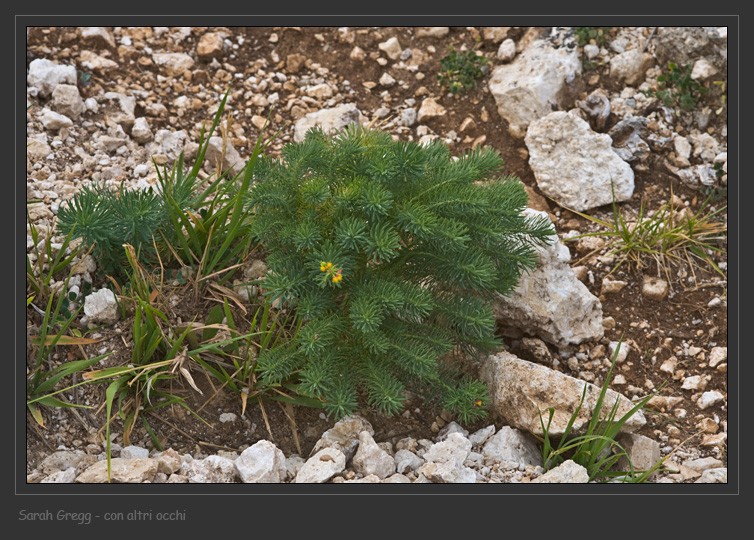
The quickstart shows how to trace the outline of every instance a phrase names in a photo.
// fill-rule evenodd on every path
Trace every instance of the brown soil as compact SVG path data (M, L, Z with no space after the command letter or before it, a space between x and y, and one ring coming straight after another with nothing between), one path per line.
M238 33L244 36L246 45L217 61L230 64L243 74L260 56L269 59L274 50L280 63L270 62L268 71L285 71L286 55L298 53L325 67L341 82L347 79L355 93L347 98L369 117L381 106L401 103L404 99L415 98L417 111L423 97L415 95L422 85L448 111L446 115L424 123L441 137L471 116L475 125L461 134L463 141L450 146L455 154L470 148L480 136L503 156L506 173L514 175L541 196L527 162L524 141L508 135L506 122L498 116L496 104L483 78L475 88L452 97L441 90L436 77L447 46L474 48L493 58L499 45L478 37L482 29L453 28L444 38L417 38L411 28L355 29L354 43L339 42L333 27L255 28L227 28L235 44ZM717 424L727 423L727 409L721 405L699 411L690 391L681 389L682 383L657 369L684 342L701 348L708 356L711 346L727 346L727 306L724 287L713 283L716 275L702 267L695 268L696 282L680 279L676 270L671 275L674 295L658 303L641 295L642 274L658 275L656 265L652 261L644 271L625 265L610 277L629 283L618 293L601 296L604 316L614 318L615 325L602 342L617 341L620 336L634 344L626 362L617 371L627 382L612 387L623 394L631 385L646 392L666 383L660 395L683 397L680 405L647 416L648 424L639 432L673 446L696 434L685 447L701 447L700 420L717 416ZM278 402L260 404L250 401L242 420L221 424L219 414L232 411L240 416L241 401L238 395L222 388L199 370L192 371L201 395L179 378L174 381L172 391L185 397L189 408L205 407L200 412L205 424L178 406L164 409L146 417L162 444L183 452L211 454L221 450L237 450L260 439L271 439L287 455L298 453L306 456L323 432L333 425L333 420L320 418L321 410L295 407L292 420ZM41 430L28 418L27 472L59 445L83 448L100 439L105 420L104 407L77 410L44 408L47 430ZM655 209L673 193L691 201L691 209L697 211L704 197L676 181L652 158L646 171L637 171L634 198L621 206L624 212L637 212L642 201ZM410 414L389 419L366 410L362 412L375 428L375 440L380 441L412 436L418 439L435 436L430 427L442 410L415 398L406 407ZM32 28L28 38L27 63L37 57L54 58L43 49L56 47L59 61L75 57L82 48L71 28ZM403 47L425 51L418 70L427 76L420 81L409 71L385 69L367 55L378 50L377 44L395 35ZM112 90L116 80L131 88L150 82L154 90L156 66L123 62L105 81L94 76L85 91L90 95ZM89 356L104 346L116 346L116 354L108 358L107 365L122 365L130 361L129 324L123 321L113 329L99 330L103 340L85 351ZM707 368L703 357L676 355L685 375L712 374L707 388L727 392L727 373ZM577 223L580 231L593 230L587 221L543 198L546 208L555 218L559 234ZM149 118L153 131L165 127L192 129L194 125L211 119L201 107L180 118L180 125L171 125L166 118ZM269 109L240 107L235 122L243 127L249 141L254 141L258 133L249 114L266 116ZM195 304L182 304L183 320L203 317L216 302L206 295ZM84 385L73 397L83 403L104 404L104 386ZM380 97L381 87L368 90L362 83L377 80L387 70L400 82L389 90L390 102ZM273 115L271 132L296 122L284 106L286 99L282 91L280 103ZM594 274L594 283L585 282L593 294L600 296L600 285L608 270L593 259L585 263ZM149 447L154 443L138 421L129 442ZM192 33L180 44L183 51L194 50L205 28L192 28ZM348 56L355 45L367 52L366 61L354 61ZM116 419L112 429L118 443L124 446L121 421ZM83 351L59 350L60 360L78 358ZM517 40L527 29L514 27L507 36ZM606 373L605 366L593 369L599 384ZM607 206L590 213L604 217L612 214ZM466 427L471 431L488 425L492 419ZM191 98L193 81L183 84L183 91ZM169 106L171 89L165 86L163 102ZM723 302L714 307L707 306L711 299L722 296ZM604 72L597 85L613 85ZM209 62L200 60L194 69L206 69ZM248 155L248 147L236 146L242 156ZM581 255L571 246L574 264ZM678 417L674 411L685 408L686 417ZM574 376L563 361L559 369ZM272 32L280 37L275 44L269 41ZM117 49L105 47L117 60ZM241 319L244 314L237 308L233 314ZM710 454L708 448L699 448L702 455ZM488 121L482 121L482 110L487 112ZM426 53L429 45L434 46L435 53ZM230 92L243 94L243 87ZM618 120L611 118L606 129ZM136 116L144 115L137 107Z

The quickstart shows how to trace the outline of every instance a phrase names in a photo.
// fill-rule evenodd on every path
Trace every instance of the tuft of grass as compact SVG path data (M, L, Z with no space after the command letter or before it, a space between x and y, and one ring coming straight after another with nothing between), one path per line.
M540 411L540 420L544 434L542 452L544 468L546 472L569 459L586 468L590 483L596 479L619 479L623 482L634 483L642 483L655 471L660 467L664 460L659 461L646 471L635 471L626 450L615 440L621 431L622 426L635 414L644 408L648 401L657 394L662 387L652 394L642 399L622 417L617 418L618 400L616 399L610 411L605 415L603 406L622 341L622 336L616 348L609 370L584 435L574 437L570 436L571 429L579 414L585 398L587 389L586 383L579 404L571 417L559 442L554 446L549 434L549 430L554 413L554 408L548 408L544 412ZM618 471L612 470L622 456L629 462L629 471ZM549 414L546 426L543 418L545 412Z
M477 55L474 50L457 51L451 46L448 47L448 55L441 59L441 65L440 72L437 77L441 87L447 88L450 93L456 94L465 89L467 90L476 87L476 79L481 78L485 73L486 65L490 63L489 59L483 56Z
M586 237L602 237L608 239L607 246L591 252L584 256L580 262L590 257L599 250L608 249L608 256L621 257L617 265L610 271L609 276L626 261L641 270L647 266L647 259L655 260L659 269L664 271L670 282L670 267L687 266L694 274L694 268L704 263L725 278L725 274L712 259L710 252L716 252L727 256L727 251L719 247L727 242L727 227L721 215L728 206L712 210L707 209L708 197L702 204L696 214L679 209L674 205L671 191L670 201L664 204L652 215L648 214L643 200L641 204L638 217L633 221L628 221L617 207L614 195L612 204L613 214L611 221L604 220L570 209L570 211L602 227L603 231L587 233L567 239L573 241Z

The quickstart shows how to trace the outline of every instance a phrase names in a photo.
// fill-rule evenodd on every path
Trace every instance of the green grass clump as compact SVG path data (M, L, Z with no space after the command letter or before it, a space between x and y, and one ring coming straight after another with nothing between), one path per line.
M569 421L563 434L555 446L549 434L549 429L554 413L554 408L548 408L544 412L549 414L546 425L540 410L540 419L543 432L543 440L542 454L545 472L556 467L569 458L586 469L590 482L597 479L605 480L616 479L626 483L642 483L663 464L663 458L646 471L635 471L626 451L616 440L624 424L645 406L657 392L642 399L622 417L617 418L618 398L606 415L603 410L605 398L611 379L613 370L620 348L621 339L615 351L611 365L592 413L585 434L578 436L571 436L571 429L580 412L583 405L587 389L586 384L580 401ZM625 457L629 465L629 471L617 471L613 469L621 457Z
M640 207L639 214L635 220L628 221L613 199L613 215L611 221L604 220L576 211L571 211L602 227L602 231L589 233L566 239L572 241L591 236L607 238L608 242L605 248L598 249L608 249L608 256L616 256L620 259L608 275L613 274L626 260L640 270L646 267L648 259L652 259L671 281L670 271L672 267L684 266L693 271L701 262L725 278L725 275L712 258L710 252L728 254L721 246L727 241L727 227L721 216L727 206L711 211L707 210L708 199L704 201L696 213L682 211L674 205L672 194L670 201L660 206L653 215L647 215L644 201ZM586 255L583 260L594 254L593 252Z
M473 50L457 51L450 45L448 54L441 61L441 65L440 72L437 77L441 87L447 88L450 93L456 94L465 89L467 90L475 87L477 83L476 80L482 77L485 73L483 69L490 61L488 58L478 55Z

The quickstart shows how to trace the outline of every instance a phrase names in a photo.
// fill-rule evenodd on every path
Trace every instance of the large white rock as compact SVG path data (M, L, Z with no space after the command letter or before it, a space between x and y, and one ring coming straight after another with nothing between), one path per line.
M245 449L234 462L236 468L241 479L245 483L281 483L287 478L287 472L285 454L271 442L266 440L261 440Z
M612 147L612 140L609 135L593 132L587 122L567 112L557 111L531 123L526 133L525 142L529 152L529 162L538 185L544 194L552 198L560 205L576 211L583 211L613 202L613 190L617 202L629 200L634 190L634 174L629 164L621 158Z
M46 59L40 58L32 61L29 65L29 73L27 79L27 83L30 88L30 95L35 96L46 97L50 95L58 84L68 84L75 85L77 80L76 69L73 65L61 65Z
M503 461L512 462L524 465L542 466L542 455L536 443L529 434L509 426L503 426L498 432L487 441L482 449L482 454L486 458L501 462Z
M393 457L376 443L368 431L362 431L359 435L359 446L353 458L353 466L355 470L365 476L373 474L382 479L388 477L396 472L396 463Z
M346 458L342 451L335 448L323 448L306 461L303 466L299 469L295 479L295 483L325 483L335 475L344 471L346 464Z
M523 360L508 352L502 351L488 357L483 364L480 375L489 388L492 405L496 411L509 425L541 437L543 433L541 418L546 426L549 416L547 409L553 408L554 412L549 431L551 437L561 436L579 403L586 385L587 390L584 402L572 426L571 435L584 434L601 391L599 387L538 364ZM629 399L608 388L602 407L602 416L607 416L616 401L618 405L616 420L622 418L634 405ZM637 412L622 425L622 432L633 432L645 424L646 420L641 410Z
M567 460L558 466L552 469L543 475L532 480L532 483L588 483L589 477L586 468L578 464L571 460Z
M114 293L109 289L103 288L89 295L85 298L84 309L85 315L90 323L96 323L113 324L118 321L119 317L117 302Z
M506 298L499 294L493 305L493 310L501 331L511 337L517 338L529 334L560 347L600 339L604 335L602 307L600 301L579 281L569 265L570 255L569 249L554 237L551 245L537 248L539 264L536 269L522 276L516 288ZM546 215L546 213L526 208L523 213L529 216Z
M294 141L299 142L303 141L308 130L315 127L320 127L326 133L330 133L334 131L340 130L353 123L364 123L366 119L354 104L346 104L331 108L321 110L307 114L296 122L294 129Z
M537 39L510 63L498 66L492 71L489 82L489 88L496 101L499 113L509 124L509 132L514 136L520 138L524 136L530 123L556 109L564 107L570 98L571 83L583 72L578 51L574 49L561 48L555 49L547 43Z

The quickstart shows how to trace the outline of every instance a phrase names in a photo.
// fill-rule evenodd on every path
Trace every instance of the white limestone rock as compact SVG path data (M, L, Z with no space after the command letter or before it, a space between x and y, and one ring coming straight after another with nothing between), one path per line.
M85 299L84 308L84 312L88 322L93 323L113 324L119 320L119 315L117 303L114 293L109 289L103 288L88 295Z
M523 360L506 351L501 351L488 357L482 366L480 376L489 388L492 407L509 425L538 436L543 436L542 421L547 425L548 417L547 409L554 408L554 413L549 429L550 436L556 437L562 435L586 388L586 395L579 413L572 426L572 435L582 435L588 425L602 388L544 366ZM621 418L634 407L634 402L609 388L603 401L602 414L607 416L617 399L617 418ZM642 411L637 411L622 427L621 431L633 432L647 423Z
M613 193L617 203L631 198L634 190L634 174L629 164L621 158L612 147L612 140L609 135L593 132L587 122L567 112L555 111L529 124L525 140L529 153L529 162L540 190L562 206L579 212L613 203Z
M542 466L542 456L537 444L531 435L509 426L503 426L499 431L486 442L482 449L482 455L487 459L494 460L500 462L504 461L517 463L523 465Z
M65 84L76 85L77 79L76 68L72 65L60 65L47 59L39 58L31 61L29 65L29 73L27 77L27 83L32 96L46 97L51 95L56 86L60 84Z
M173 77L182 75L187 70L191 69L194 64L194 60L188 54L182 53L155 53L151 56L155 64L163 68L165 73L169 77Z
M508 122L511 135L518 138L524 137L529 124L555 110L564 107L570 98L572 84L581 73L582 69L578 51L574 49L561 48L555 49L545 41L537 40L529 46L510 63L498 66L492 70L489 82L489 89L496 101L500 116Z
M236 483L238 480L238 471L233 460L217 455L212 455L202 459L194 460L184 465L181 470L188 478L189 483Z
M314 127L320 127L325 133L329 133L340 130L353 123L363 123L367 120L357 108L354 104L346 104L331 108L321 110L307 114L296 122L294 129L294 142L300 142L304 140L307 131Z
M158 465L156 461L150 458L144 459L135 459L113 458L110 461L111 470L110 473L110 483L137 483L152 482L158 470ZM78 483L108 483L108 477L107 460L103 460L96 463L77 476L75 482Z
M245 449L234 462L239 476L244 483L283 483L288 475L285 456L271 441L261 440Z
M516 339L529 334L560 347L600 339L604 336L602 304L576 276L570 266L570 250L555 237L551 245L537 248L539 263L537 268L522 276L516 288L506 297L498 294L493 305L493 310L501 332ZM547 216L547 213L525 208L524 214L528 216Z
M52 92L52 106L55 111L76 121L86 110L84 103L77 86L73 84L58 84Z
M299 469L295 479L295 483L325 483L334 476L344 471L346 464L346 458L342 451L335 448L323 448L306 461L303 466Z
M631 49L614 56L610 61L610 76L618 81L622 82L629 86L638 86L643 82L646 72L654 62L654 57L649 53L643 53L638 49Z
M586 468L569 459L546 473L532 480L532 483L588 483L589 477Z
M366 431L373 436L374 430L371 424L363 417L356 415L351 415L340 420L331 428L326 431L314 446L310 454L310 457L325 448L334 448L339 450L344 454L347 461L352 459L359 445L360 432Z
M359 435L359 445L352 462L355 470L365 476L373 474L382 479L388 477L396 472L396 463L393 457L376 443L368 431L362 431Z

